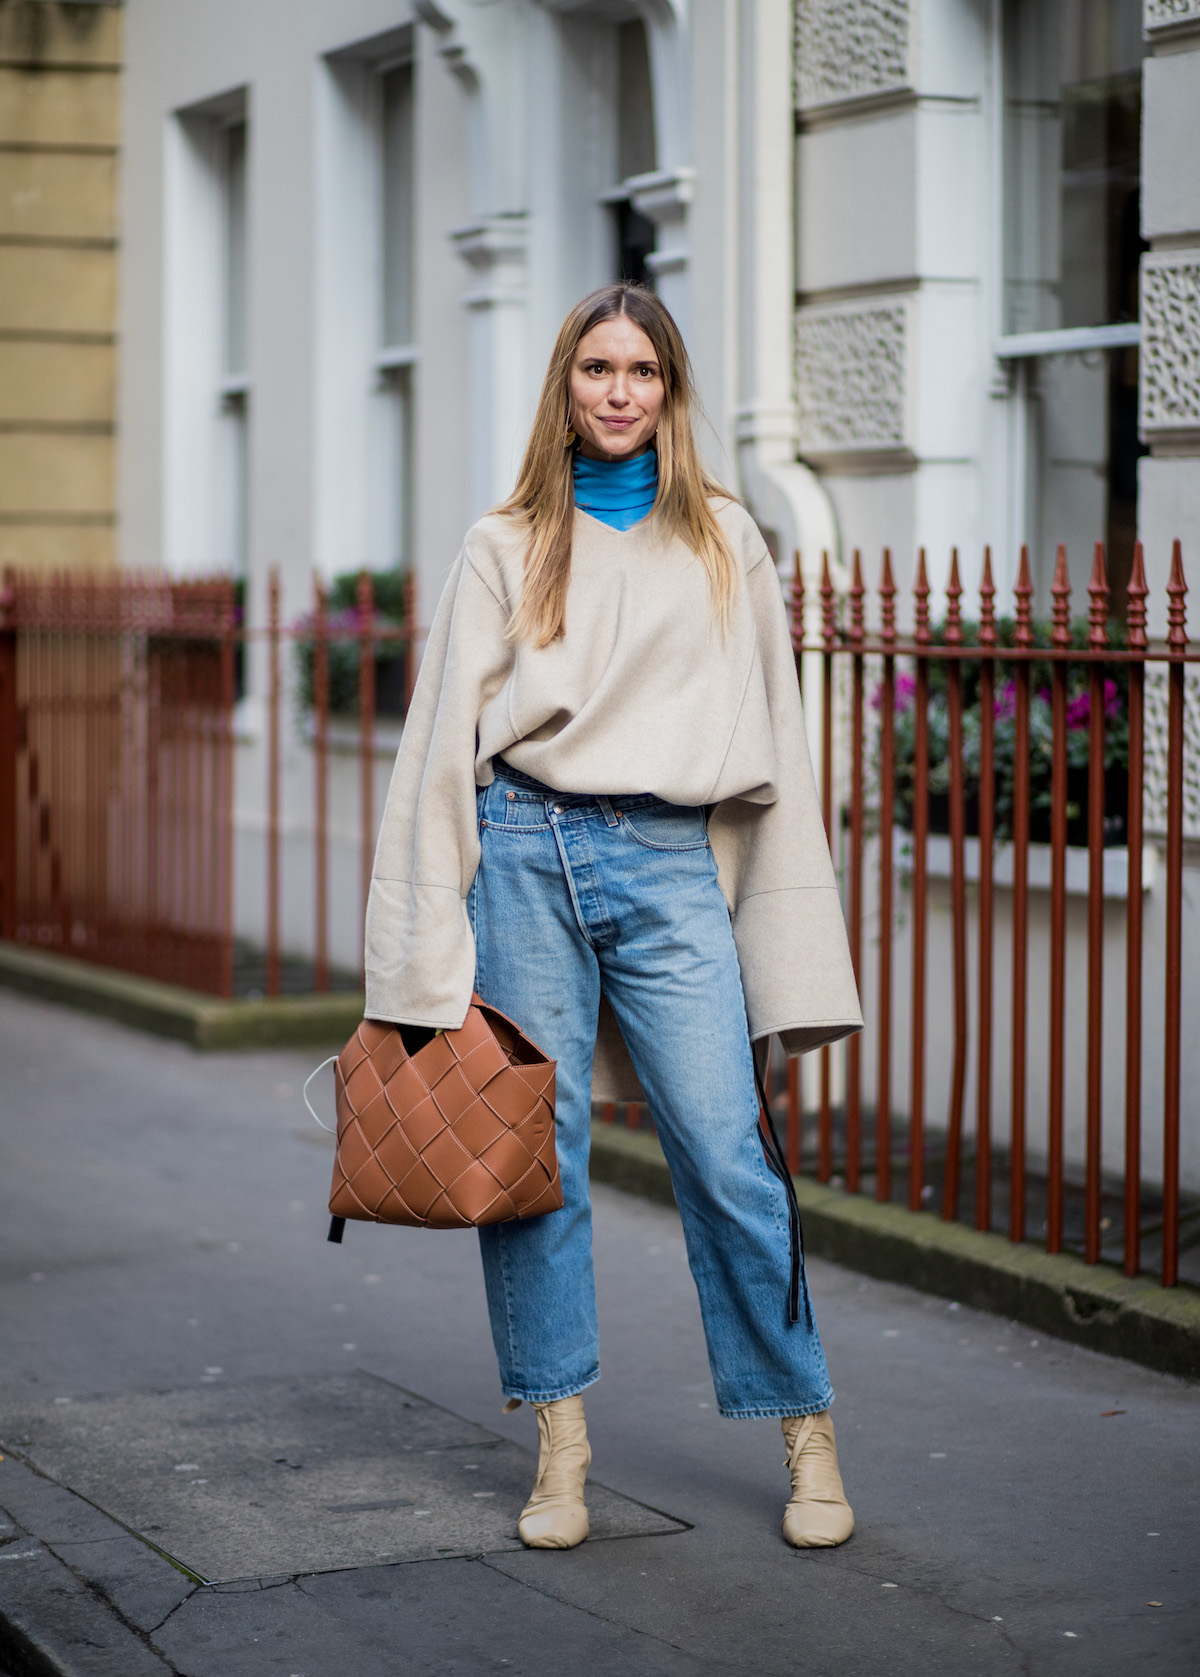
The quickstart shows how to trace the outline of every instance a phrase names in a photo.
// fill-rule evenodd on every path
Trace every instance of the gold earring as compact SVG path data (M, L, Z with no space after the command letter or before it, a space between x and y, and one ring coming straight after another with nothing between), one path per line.
M576 432L569 426L565 433L564 446L569 449L572 448L576 440Z

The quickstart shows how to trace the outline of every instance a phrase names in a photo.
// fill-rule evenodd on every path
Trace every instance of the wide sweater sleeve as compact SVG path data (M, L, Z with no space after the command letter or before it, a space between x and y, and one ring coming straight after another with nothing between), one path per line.
M475 776L477 722L482 708L503 683L512 662L512 646L504 639L508 615L497 580L464 548L449 577L432 624L391 781L376 851L365 929L366 1016L373 1019L454 1030L463 1024L474 989L475 949L466 901L480 861Z
M732 918L752 1039L778 1033L788 1054L798 1054L837 1040L862 1028L863 1021L838 892L809 756L793 650L778 575L766 554L747 573L747 586L754 617L776 767L774 801L766 804L733 797L718 804L710 817L709 835Z

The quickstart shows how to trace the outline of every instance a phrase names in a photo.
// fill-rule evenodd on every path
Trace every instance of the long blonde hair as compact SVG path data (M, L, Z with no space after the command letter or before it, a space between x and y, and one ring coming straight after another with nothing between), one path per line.
M658 486L650 517L664 535L681 538L705 566L714 612L725 625L735 592L738 568L708 498L715 495L733 499L701 466L692 427L693 386L687 351L672 316L654 293L635 285L616 282L591 293L571 310L559 331L549 363L518 480L512 495L495 511L514 517L530 529L521 599L509 622L508 638L542 647L563 635L575 512L570 377L579 342L598 324L623 315L647 335L655 351L666 389L654 440L658 458Z

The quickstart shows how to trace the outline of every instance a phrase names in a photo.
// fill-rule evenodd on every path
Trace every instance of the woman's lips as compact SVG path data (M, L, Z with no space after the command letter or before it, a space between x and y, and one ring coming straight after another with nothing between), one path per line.
M612 429L626 429L636 424L636 420L632 418L622 417L612 417L602 416L600 422Z

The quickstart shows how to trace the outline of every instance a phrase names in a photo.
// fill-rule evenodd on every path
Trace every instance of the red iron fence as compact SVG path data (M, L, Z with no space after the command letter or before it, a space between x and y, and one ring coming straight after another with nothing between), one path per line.
M37 579L7 575L0 629L0 810L0 925L6 938L221 994L231 989L232 735L235 630L232 588L227 581L188 583L138 576Z
M271 997L283 990L283 765L288 691L309 717L313 914L305 988L330 989L330 728L349 715L359 764L359 876L363 908L369 883L376 826L375 791L378 674L398 685L390 708L402 711L411 692L417 639L411 579L404 585L402 622L380 619L370 574L358 578L354 608L331 614L327 589L315 583L312 611L298 623L283 624L279 573L268 579L266 623L258 628L243 622L239 589L227 578L192 583L135 574L40 578L7 574L0 623L0 810L0 934L27 946L75 956L221 996L232 996L245 941L235 935L234 875L238 836L235 806L236 708L250 660L261 656L266 690L261 775L251 787L266 848L259 955L248 962L259 990Z
M938 1136L941 1216L959 1217L966 1146L971 1144L975 1227L993 1228L998 1104L1007 1162L1007 1232L1014 1243L1030 1236L1029 1122L1035 1108L1046 1138L1036 1183L1048 1252L1065 1248L1067 1188L1081 1187L1082 1253L1089 1264L1100 1260L1106 1228L1121 1221L1124 1272L1136 1276L1143 1260L1143 1119L1161 1124L1161 1271L1165 1286L1179 1278L1183 954L1185 668L1200 657L1186 640L1183 560L1176 542L1167 586L1167 637L1152 642L1147 633L1147 588L1142 549L1136 548L1123 626L1112 622L1103 546L1095 547L1086 624L1073 626L1065 549L1057 551L1050 623L1035 624L1028 551L1022 551L1011 620L997 619L990 554L983 561L977 625L963 623L958 555L952 556L943 622L932 625L925 554L918 556L909 633L897 630L897 593L886 549L869 628L867 592L857 552L847 595L837 597L826 559L819 591L820 634L806 639L804 580L797 560L790 602L798 669L818 665L822 744L818 767L827 826L843 880L852 956L874 1002L865 1032L845 1045L843 1108L835 1125L832 1051L821 1050L814 1112L803 1113L798 1068L788 1064L786 1122L789 1163L859 1193L869 1166L875 1198L891 1201L897 1188L914 1212L930 1202L928 1029L931 829L942 828L949 853L950 982L938 984L953 1012L945 1128ZM1153 1032L1143 1004L1144 792L1148 675L1159 670L1166 686L1165 773L1163 962ZM1123 1178L1116 1218L1103 1216L1106 1191L1103 1145L1106 941L1123 930ZM1082 1041L1068 1039L1068 865L1075 847L1086 849L1086 1013ZM1046 1020L1030 1019L1031 852L1035 837L1049 843L1049 917L1041 955L1048 966ZM1069 1070L1086 1083L1082 1184L1072 1182L1063 1145ZM910 859L906 974L895 970L897 830ZM997 847L1002 836L1011 895L1008 972L1000 971L996 948ZM902 990L907 1012L907 1116L899 1137L895 1117L896 1002ZM1119 841L1126 850L1123 929L1106 912L1105 850ZM1143 1058L1149 1039L1161 1060L1161 1111L1143 1114ZM1009 1063L996 1064L994 994L1007 979ZM1044 1028L1048 1041L1046 1084L1030 1087L1031 1035ZM868 884L875 920L873 962L863 942ZM863 1080L866 1057L874 1056L873 1111L864 1111ZM967 1116L968 1050L974 1034L974 1125ZM968 848L976 881L973 917L968 906ZM839 758L847 781L844 800L835 795ZM974 919L974 974L969 964L968 931ZM864 870L870 843L874 877Z
M1023 1239L1042 1237L1051 1253L1077 1244L1089 1263L1116 1256L1136 1275L1149 1237L1160 1243L1163 1284L1177 1281L1181 1246L1181 1111L1184 1044L1185 674L1200 658L1186 638L1182 558L1176 543L1166 590L1166 637L1148 636L1148 588L1139 547L1119 624L1112 617L1102 548L1095 553L1085 622L1073 622L1065 553L1059 549L1047 623L1035 620L1028 554L1022 552L1011 617L998 616L989 558L983 565L977 623L964 621L956 555L936 624L923 553L905 612L887 552L872 596L856 553L848 590L837 592L828 561L810 599L797 560L790 600L797 667L817 736L817 773L869 1024L860 1038L779 1068L778 1104L792 1170ZM338 892L357 926L369 883L380 789L377 729L402 715L411 691L420 636L411 579L383 609L367 574L339 604L319 582L303 619L285 623L279 574L271 574L261 624L243 622L239 590L226 578L192 584L145 576L6 578L0 625L0 920L4 937L227 996L247 988L245 951L266 996L290 986L324 990L339 979L331 954L330 903ZM1165 875L1146 934L1146 785L1151 757L1166 800L1154 834ZM261 724L241 738L238 703L245 682L262 696ZM1111 1112L1122 1106L1120 1158L1105 1152L1105 1057ZM263 864L235 904L238 857L253 850ZM1078 1085L1084 1117L1077 1145L1070 1114ZM331 761L337 752L343 781L332 810ZM346 752L355 758L356 793L346 797ZM1112 1054L1121 1054L1120 1097L1113 1092ZM1073 1006L1080 970L1086 1005Z

